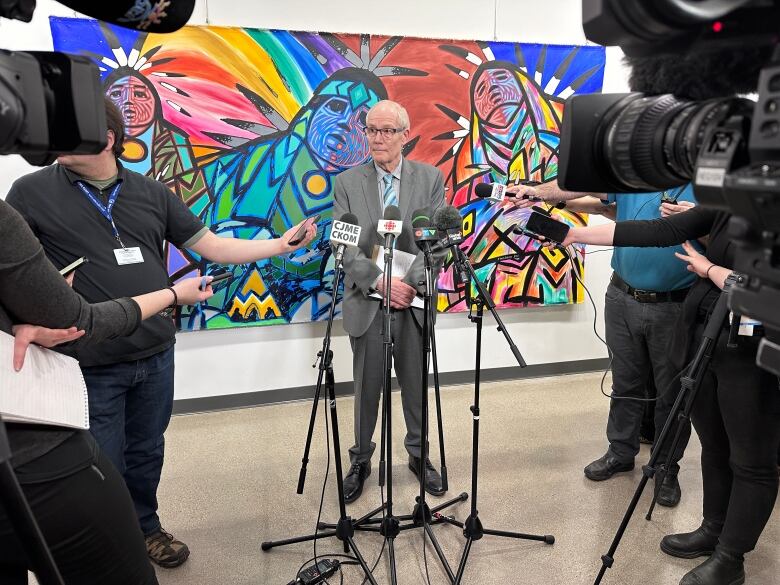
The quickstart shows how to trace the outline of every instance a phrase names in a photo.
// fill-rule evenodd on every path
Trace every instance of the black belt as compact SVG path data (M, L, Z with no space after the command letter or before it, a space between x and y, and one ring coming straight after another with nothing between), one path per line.
M644 303L675 302L682 302L688 294L689 288L673 290L674 291L651 291L636 289L627 284L617 273L613 272L610 283L623 292L634 298L637 302Z

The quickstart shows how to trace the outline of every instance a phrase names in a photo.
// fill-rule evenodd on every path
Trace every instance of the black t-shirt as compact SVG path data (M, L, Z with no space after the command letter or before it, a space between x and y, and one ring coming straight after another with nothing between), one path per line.
M166 259L162 256L165 239L178 247L186 247L197 242L207 229L179 198L161 183L124 168L118 162L121 186L112 215L123 244L128 248L139 247L143 258L143 263L119 265L114 250L122 247L114 236L111 224L94 205L78 185L81 177L56 164L20 178L12 186L5 200L20 212L42 244L47 256L60 269L83 255L90 260L76 271L73 287L89 302L99 302L120 297L129 297L161 289L169 285ZM144 358L170 347L175 341L175 327L171 319L154 315L142 323L132 336L105 341L95 346L64 352L78 359L82 366L105 365ZM105 205L113 186L100 192L93 186L86 187Z

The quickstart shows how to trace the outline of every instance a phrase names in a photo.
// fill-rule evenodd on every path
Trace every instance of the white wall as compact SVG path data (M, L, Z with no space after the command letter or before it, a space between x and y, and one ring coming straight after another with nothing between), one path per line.
M339 0L321 3L308 0L250 0L212 1L200 0L190 23L339 32L393 34L428 37L572 44L586 43L580 24L580 0L396 0L391 4L369 0ZM310 367L321 344L325 326L320 323L179 334L177 349L176 398L183 399L314 385L317 371ZM501 317L529 365L605 357L606 351L592 332L594 313L588 301L580 305L501 311ZM442 315L437 322L439 366L442 373L471 369L475 345L474 327L463 314ZM0 21L1 47L10 49L51 50L48 15L73 16L77 14L51 0L40 0L32 24ZM610 252L587 256L586 281L598 308L598 329L603 332L603 296L609 274ZM483 368L511 367L517 364L489 315L485 316ZM351 380L351 354L348 339L339 322L335 326L332 346L337 381ZM604 92L626 91L626 72L622 66L619 49L608 49ZM17 177L33 169L17 156L0 157L0 193L4 196L10 183Z

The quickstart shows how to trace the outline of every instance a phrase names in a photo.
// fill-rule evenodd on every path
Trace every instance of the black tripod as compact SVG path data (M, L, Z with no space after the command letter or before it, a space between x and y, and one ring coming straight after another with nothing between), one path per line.
M469 318L477 326L475 366L475 386L474 403L470 408L473 424L471 513L464 523L441 517L446 522L461 527L466 538L466 543L453 584L459 585L462 581L466 565L473 542L481 539L484 535L488 535L519 539L541 541L552 545L556 539L551 535L536 535L487 529L483 528L477 509L478 467L479 446L480 396L480 379L483 311L485 306L489 308L519 365L525 367L526 363L510 336L498 314L494 303L468 260L458 246L452 246L456 271L461 275L460 280L465 283L467 300L470 309ZM471 282L475 285L478 293L476 298L471 298ZM476 305L476 313L471 312Z
M12 455L5 425L0 416L0 501L31 563L40 585L65 585L61 576L14 472L10 462Z
M624 533L648 481L655 475L656 469L655 465L676 419L680 420L664 467L668 470L672 458L680 439L684 423L690 420L690 416L697 394L709 365L728 312L727 299L728 281L726 286L722 291L708 320L698 349L685 374L681 379L681 389L660 434L656 439L656 445L653 450L648 464L643 467L643 476L640 481L607 553L601 557L602 566L593 584L600 584L606 571L614 565L614 554ZM732 331L736 331L733 326L739 324L739 318L735 317L732 326ZM655 501L655 497L647 516L649 520ZM664 476L659 476L659 486Z
M335 384L330 346L332 326L338 292L341 281L343 247L336 252L333 288L333 301L330 306L326 329L322 349L317 355L319 360L319 370L307 437L297 490L298 495L303 493L307 467L316 416L324 377L331 419L336 478L340 515L337 525L328 525L330 529L319 533L320 525L315 533L303 536L276 541L266 541L261 544L262 550L267 551L274 547L324 538L335 537L342 541L345 553L352 552L366 575L366 579L373 585L378 585L353 539L356 524L362 520L354 521L347 515L343 489L340 440L336 405Z

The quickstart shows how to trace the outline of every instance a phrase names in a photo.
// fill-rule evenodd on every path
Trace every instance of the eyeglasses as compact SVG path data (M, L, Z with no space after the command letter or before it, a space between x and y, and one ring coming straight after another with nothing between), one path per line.
M378 135L376 134L381 134L383 138L388 139L392 138L395 134L403 132L406 129L402 128L384 128L364 127L363 132L369 137L374 137Z

